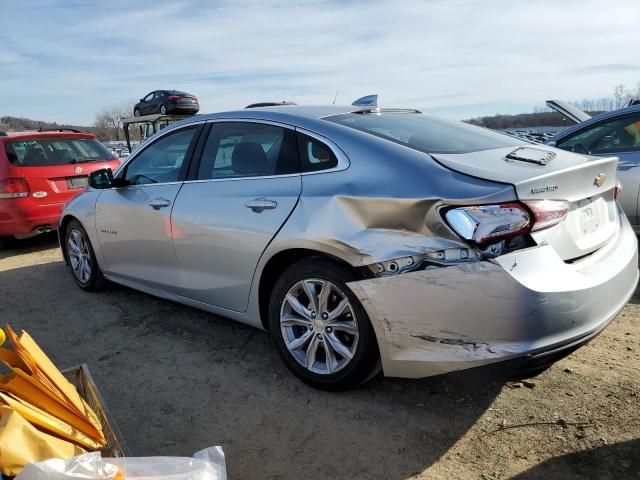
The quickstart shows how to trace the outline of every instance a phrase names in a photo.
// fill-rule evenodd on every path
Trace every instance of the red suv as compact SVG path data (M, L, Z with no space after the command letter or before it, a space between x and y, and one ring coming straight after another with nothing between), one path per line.
M0 248L7 237L26 238L55 229L64 204L87 186L87 176L93 171L108 167L115 170L121 162L92 135L75 131L60 130L60 131L25 132L0 132Z

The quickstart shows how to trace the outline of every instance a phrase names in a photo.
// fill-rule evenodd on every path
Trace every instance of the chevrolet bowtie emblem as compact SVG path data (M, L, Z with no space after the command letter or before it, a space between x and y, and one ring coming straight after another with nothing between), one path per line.
M600 187L605 184L606 180L606 174L602 173L601 173L594 179L594 183L593 184L598 187Z

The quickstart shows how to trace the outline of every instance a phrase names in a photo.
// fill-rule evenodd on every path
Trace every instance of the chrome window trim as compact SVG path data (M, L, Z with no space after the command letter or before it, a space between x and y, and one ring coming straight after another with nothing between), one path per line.
M108 190L119 190L131 188L141 188L158 186L177 185L185 183L184 181L176 181L172 182L169 182L140 184L136 184L128 185L120 187L113 187Z
M188 180L184 181L185 184L210 182L233 181L259 179L268 179L294 177L330 173L345 170L350 167L350 161L344 152L331 140L321 135L303 128L280 122L269 120L264 120L253 118L244 119L238 118L220 118L205 121L212 124L219 123L237 122L240 123L255 123L271 125L296 131L306 135L328 146L338 160L336 167L324 170L276 175L250 176L223 178L202 179Z

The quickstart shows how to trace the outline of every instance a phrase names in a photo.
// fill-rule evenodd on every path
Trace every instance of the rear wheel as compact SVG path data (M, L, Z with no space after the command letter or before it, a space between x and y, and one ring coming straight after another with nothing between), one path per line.
M74 280L79 287L87 291L97 291L102 289L106 286L106 281L99 266L93 249L88 236L85 230L77 220L73 220L68 225L65 232L65 245L71 271Z
M315 388L338 391L356 387L375 375L379 370L379 354L375 335L365 310L345 283L353 279L352 272L340 264L318 259L305 259L294 264L282 274L274 287L269 306L269 325L272 338L284 363L298 378Z
M167 107L163 104L161 104L159 110L160 114L165 115L167 112Z
M140 110L137 108L135 108L134 111L134 115L135 117L139 117L141 114Z

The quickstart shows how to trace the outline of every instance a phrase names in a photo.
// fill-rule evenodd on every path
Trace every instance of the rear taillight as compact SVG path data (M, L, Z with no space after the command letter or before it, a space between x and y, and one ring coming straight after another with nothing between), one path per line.
M454 231L463 238L481 244L501 239L513 237L527 233L531 228L533 222L530 213L521 205L517 203L494 205L483 205L455 208L448 210L445 214L445 218Z
M11 178L4 180L0 180L0 199L7 199L27 197L29 194L29 188L27 183L25 179L21 178Z
M167 99L170 100L178 100L182 97L178 96L177 96L171 95L173 96L168 96Z
M522 202L532 211L535 220L531 231L536 231L548 228L558 224L565 218L569 208L569 202L562 200L530 200Z
M192 96L192 98L194 101L198 101L198 98L196 96Z
M617 199L622 192L623 188L619 180L617 180L615 185L614 194L614 199Z

